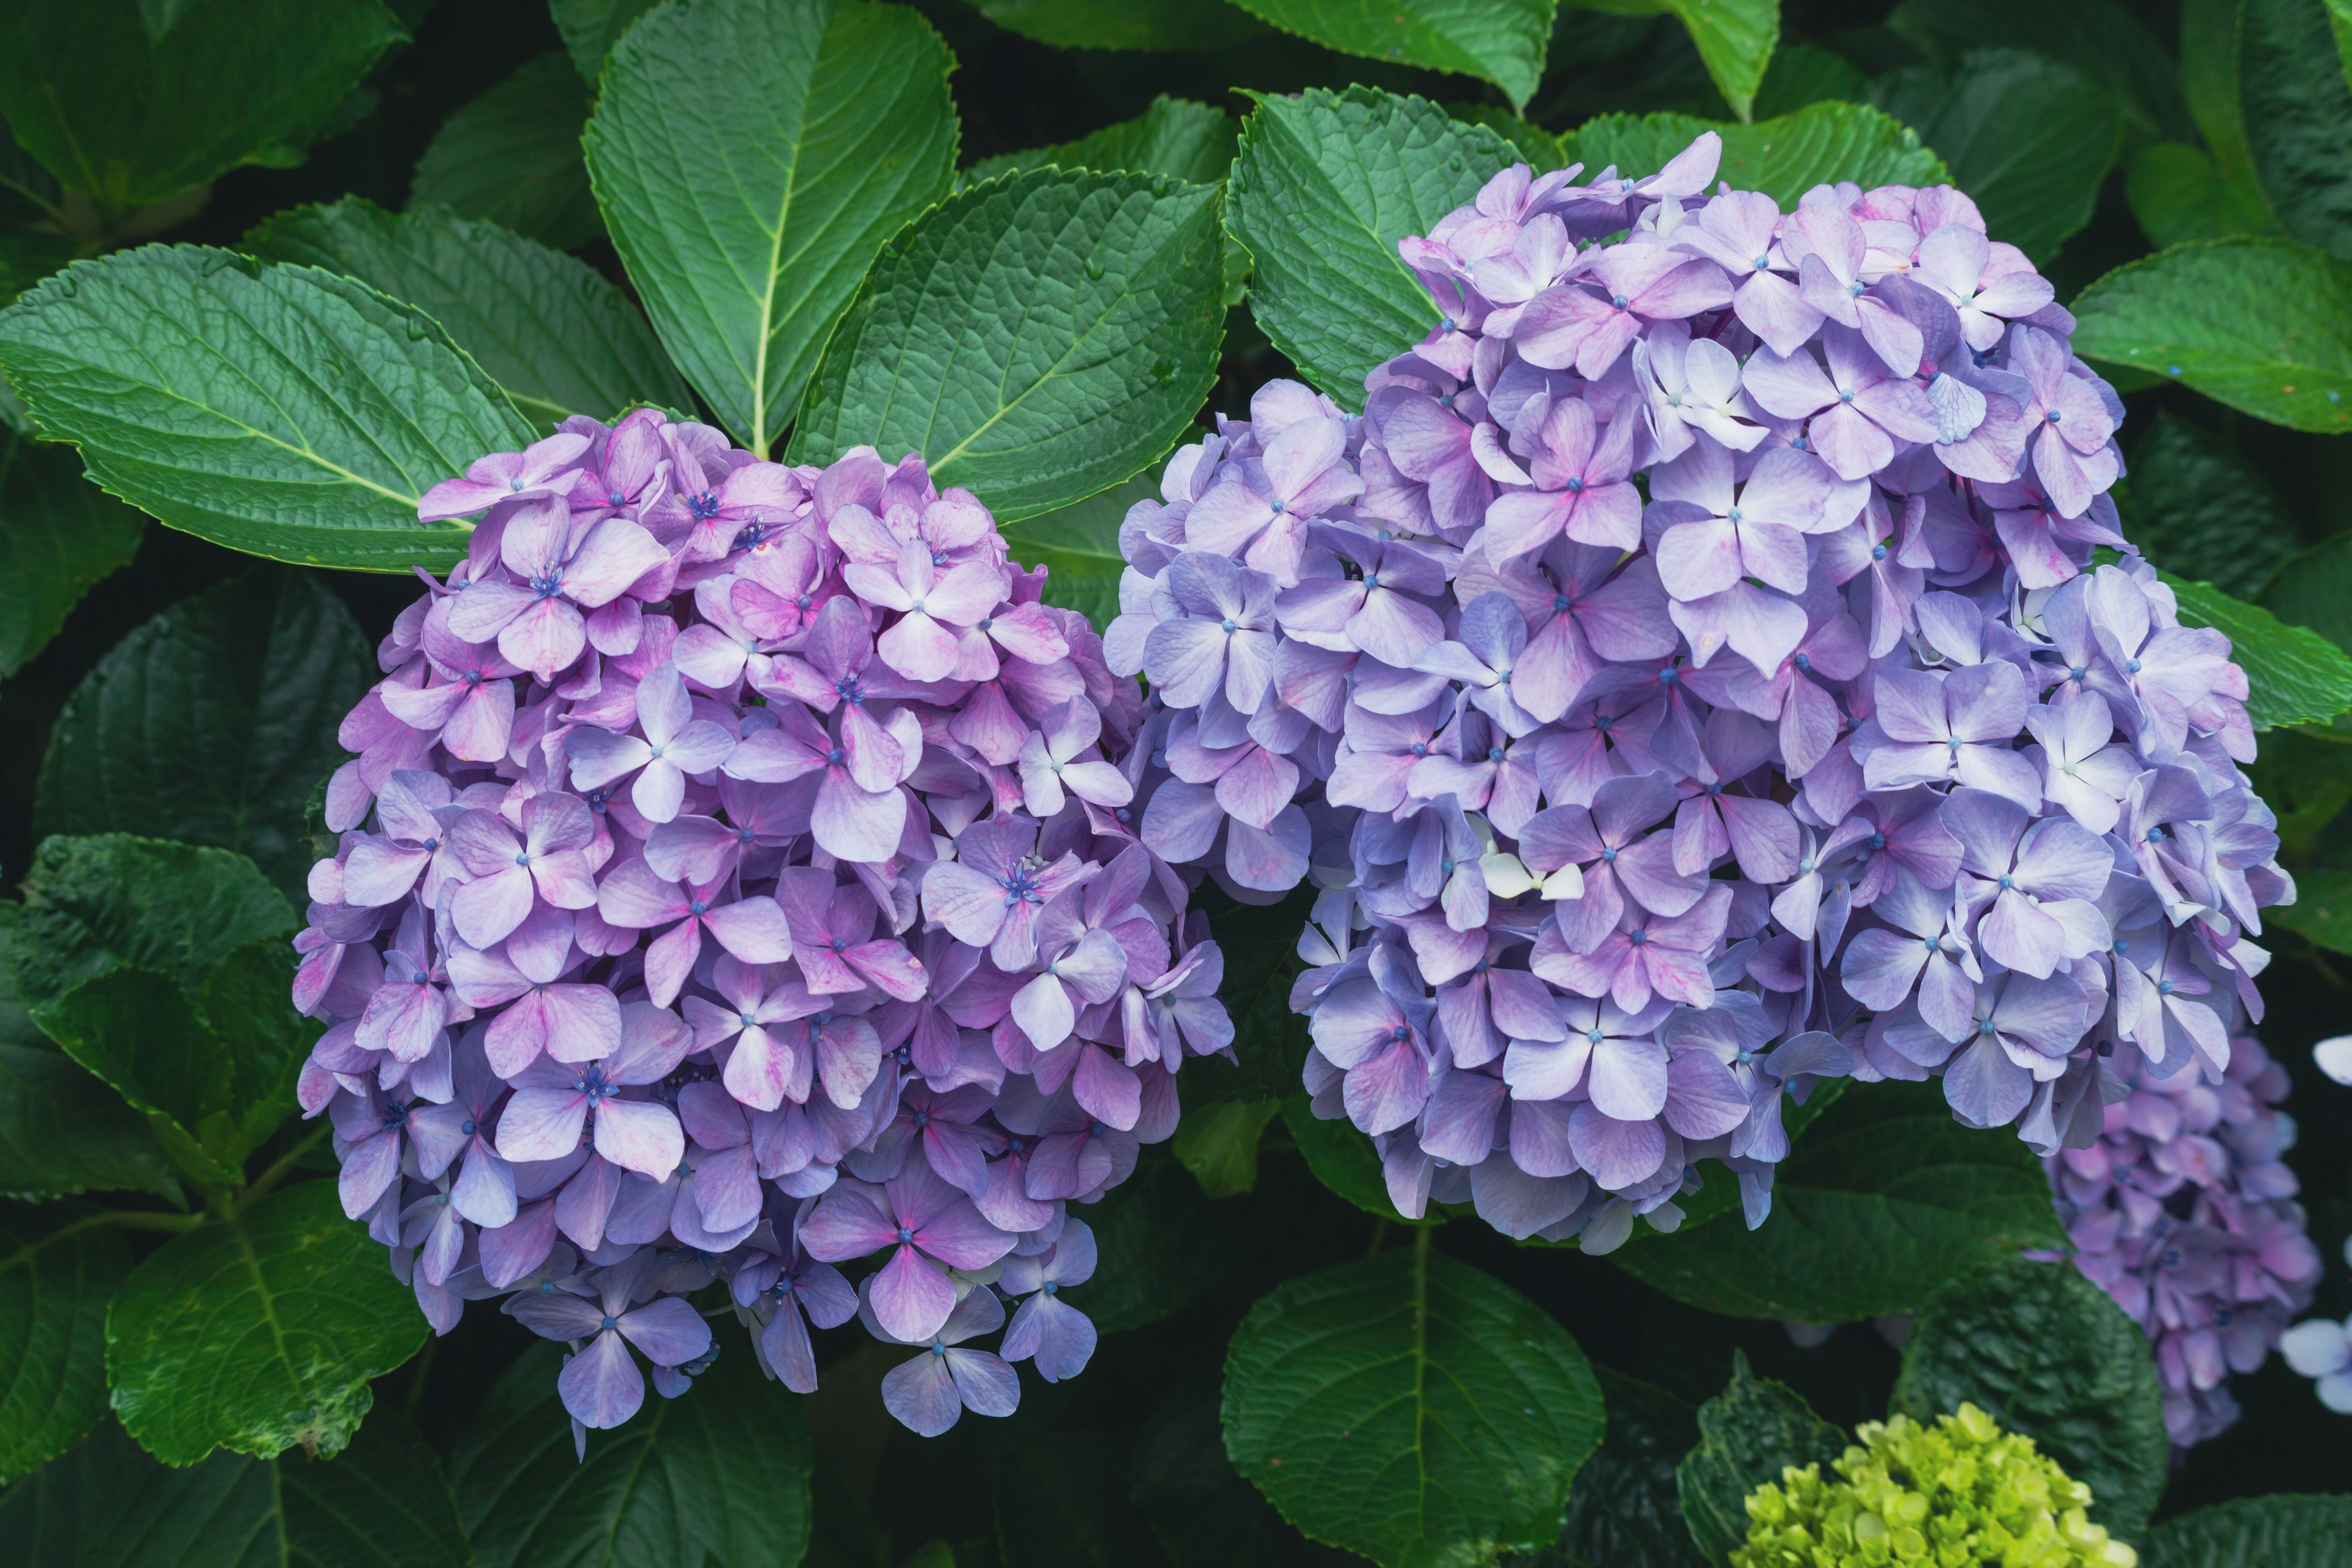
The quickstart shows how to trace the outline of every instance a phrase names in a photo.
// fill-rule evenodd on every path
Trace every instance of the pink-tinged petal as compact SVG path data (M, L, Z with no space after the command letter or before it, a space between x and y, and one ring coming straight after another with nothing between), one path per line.
M1003 883L955 861L936 861L923 877L922 901L927 916L947 929L957 941L971 947L984 946L992 940L1003 924L1008 898Z
M1067 1038L1076 1023L1076 1012L1068 993L1061 981L1052 973L1042 973L1028 982L1013 996L1011 1015L1035 1050L1049 1051Z
M556 1159L571 1154L580 1147L586 1097L570 1089L519 1089L500 1114L498 1136L498 1152L509 1161L517 1163Z
M1676 523L1657 541L1656 558L1660 581L1674 598L1686 601L1722 592L1738 581L1742 568L1739 528L1720 517Z
M562 572L564 595L583 607L596 608L616 598L640 579L667 562L669 553L643 526L620 517L609 517L595 525Z
M558 1379L558 1388L566 1410L590 1429L607 1429L623 1425L636 1414L644 1401L644 1378L618 1333L610 1331L597 1334L585 1351L568 1359Z
M339 1177L339 1193L348 1219L359 1220L375 1207L398 1175L401 1157L401 1139L394 1134L380 1133L352 1147Z
M1116 1130L1132 1130L1140 1112L1140 1082L1135 1070L1099 1047L1082 1044L1078 1061L1073 1078L1073 1092L1080 1106L1095 1118Z
M536 893L530 873L518 865L507 868L467 883L456 889L452 902L452 914L459 934L469 945L482 949L496 945L520 926L532 910Z
M1360 1130L1375 1134L1392 1131L1412 1121L1420 1112L1428 1097L1428 1066L1413 1040L1399 1040L1349 1070L1343 1088L1343 1102L1350 1119Z
M577 660L586 646L585 624L578 609L561 599L548 598L535 601L507 623L497 637L500 655L519 668L549 681Z
M599 1153L614 1164L638 1173L656 1182L667 1181L684 1154L684 1136L674 1112L658 1102L608 1100L597 1106L593 1138Z
M922 1258L912 1247L899 1246L883 1268L871 1279L868 1291L876 1318L887 1332L907 1343L927 1342L944 1324L956 1303L955 1285L939 1267Z
M880 1190L867 1183L845 1180L829 1191L801 1224L800 1237L810 1256L832 1263L866 1257L896 1241L897 1222L882 1202Z
M674 882L665 880L642 858L629 858L609 870L598 887L597 909L604 921L626 929L646 929L684 918L688 913L687 897Z
M873 863L887 860L895 853L905 827L908 803L903 790L894 787L874 794L860 788L843 767L829 767L819 788L810 824L820 847L840 859Z
M789 928L782 911L772 898L761 895L711 908L701 919L719 945L739 960L753 963L782 963L793 955Z

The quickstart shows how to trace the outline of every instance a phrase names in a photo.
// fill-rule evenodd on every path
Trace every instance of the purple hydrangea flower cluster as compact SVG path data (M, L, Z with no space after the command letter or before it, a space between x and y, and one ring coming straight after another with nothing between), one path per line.
M2296 1136L2294 1120L2274 1109L2289 1090L2287 1075L2253 1037L2231 1038L2228 1066L2217 1078L2186 1072L2158 1077L2137 1047L2120 1047L2109 1064L2127 1092L2105 1107L2102 1134L2089 1147L2063 1149L2046 1163L2079 1270L2107 1292L2146 1331L2155 1347L2167 1425L2174 1445L2183 1448L2220 1434L2239 1417L2226 1376L2254 1371L2281 1341L2294 1312L2308 1305L2322 1267L2318 1250L2307 1235L2296 1177L2282 1159Z
M1170 862L1202 861L1237 897L1269 899L1311 877L1320 890L1292 1005L1310 1016L1314 1104L1375 1138L1399 1208L1465 1199L1505 1232L1613 1247L1639 1215L1671 1229L1703 1155L1738 1173L1749 1223L1760 1223L1787 1141L1780 1106L1825 1077L1941 1079L1955 1114L1972 1126L2014 1125L2043 1152L2099 1135L2102 1047L2134 1041L2154 1072L2224 1071L2239 1014L2258 1017L2259 908L2292 898L2268 812L2248 789L2247 683L2220 633L2180 626L2172 593L2124 542L2111 500L2121 403L2068 347L2073 321L2016 248L1989 239L1974 205L1951 188L1817 186L1795 208L1712 184L1720 142L1710 132L1646 181L1509 168L1402 253L1444 314L1423 342L1372 373L1360 418L1294 383L1265 387L1244 421L1180 452L1123 525L1122 615L1105 634L1111 668L1146 674L1154 693L1141 837Z
M401 616L379 653L384 676L343 723L348 762L325 794L339 851L312 869L296 1005L329 1024L299 1080L303 1110L331 1120L345 1210L383 1241L438 1331L483 1297L571 1350L561 1391L577 1422L607 1428L638 1410L646 1358L660 1393L676 1395L712 1353L708 1324L686 1297L722 1284L770 1374L803 1392L816 1384L809 1330L860 1318L877 1338L921 1348L884 1383L891 1412L922 1434L1014 1407L1021 1358L1051 1382L1085 1366L1096 1331L1058 1292L1092 1273L1095 1244L1070 1205L1096 1201L1176 1126L1181 1058L1229 1047L1220 956L1187 887L1129 826L1144 704L1133 682L1114 678L1085 618L1039 601L1045 574L1013 565L989 513L969 494L859 447L822 469L756 460L711 428L638 409L613 426L576 418L525 452L489 456L426 496L424 519L478 516L466 560ZM877 1260L853 1289L835 1265Z

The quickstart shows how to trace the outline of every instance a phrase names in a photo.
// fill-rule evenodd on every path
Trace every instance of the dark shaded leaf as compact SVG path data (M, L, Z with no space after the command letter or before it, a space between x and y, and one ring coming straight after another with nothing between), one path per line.
M592 87L598 81L610 50L628 26L653 6L656 0L551 0L550 10L580 76Z
M2181 625L2214 627L2230 638L2231 658L2245 671L2250 685L2247 712L2257 731L2276 726L2322 722L2352 707L2352 658L2319 634L2305 627L2284 624L2268 610L2221 593L2208 584L2186 581L2165 573L2164 581L2175 591Z
M250 857L281 889L299 899L313 856L302 830L303 804L315 785L345 759L337 727L377 676L373 655L350 610L312 574L263 567L181 602L132 632L82 679L51 731L33 816L37 835L134 832L233 850Z
M2352 1556L2352 1495L2279 1494L2239 1499L2168 1519L2150 1534L2139 1559L2143 1568L2342 1568Z
M1003 1563L1031 1568L1166 1568L1141 1510L1129 1500L1125 1484L1129 1465L1125 1443L1108 1434L1049 1431L1027 1432L1018 1441L996 1443L991 1457L992 1485L999 1552Z
M1214 1381L1186 1382L1166 1399L1138 1437L1129 1471L1129 1494L1146 1517L1160 1551L1176 1568L1333 1568L1360 1560L1308 1542L1288 1527L1262 1496L1244 1480L1227 1456L1219 1420L1219 1391Z
M1265 36L1265 26L1223 0L1120 0L1109 5L1099 0L970 0L976 10L999 26L1045 44L1064 47L1133 50L1188 50L1215 48Z
M1904 0L1888 17L1889 28L1932 60L1951 65L1969 51L1992 44L2011 44L2075 68L2111 94L2122 106L2138 138L2185 137L2190 125L2179 76L2165 43L2141 20L2151 14L2123 0L2069 0L2065 5L2045 5L2034 0Z
M959 189L1013 173L1047 167L1165 174L1200 184L1222 183L1229 172L1237 145L1238 123L1223 110L1205 104L1160 94L1143 115L1105 128L1076 141L986 158L958 173Z
M2202 580L2238 598L2256 599L2278 565L2295 551L2295 526L2266 477L2228 441L2167 411L2159 413L2132 447L2128 477L2116 493L2126 533L2149 561L2189 580Z
M1724 1391L1700 1406L1696 1416L1700 1440L1676 1468L1676 1489L1690 1540L1707 1561L1722 1567L1731 1551L1745 1542L1748 1526L1744 1500L1758 1486L1780 1480L1784 1468L1819 1463L1826 1467L1848 1447L1843 1432L1817 1416L1801 1396L1781 1383L1753 1377L1743 1352L1735 1352L1733 1374Z
M27 436L0 431L0 679L14 675L56 635L77 603L91 586L131 560L143 531L145 518L84 479L79 459L68 449L38 444Z
M1153 1324L1182 1310L1226 1279L1253 1251L1257 1238L1253 1203L1244 1196L1213 1202L1180 1162L1159 1147L1147 1147L1133 1175L1080 1215L1096 1235L1098 1260L1093 1279L1070 1291L1069 1302L1086 1311L1102 1334Z
M1744 119L1749 115L1780 38L1780 0L1660 0L1659 7L1675 16L1685 26L1713 82L1734 112Z
M1265 1127L1281 1111L1280 1102L1270 1100L1212 1102L1188 1112L1171 1142L1171 1151L1211 1199L1223 1199L1251 1193L1257 1180L1259 1142Z
M1607 1431L1601 1447L1577 1475L1559 1546L1571 1563L1591 1568L1698 1568L1702 1562L1684 1520L1677 1487L1676 1467L1699 1441L1694 1407L1663 1390L1604 1367L1596 1367L1607 1410Z
M2170 1456L2153 1354L2146 1336L2108 1295L2069 1263L2019 1260L1952 1282L1921 1312L1906 1342L1890 1407L1927 1424L1971 1402L2006 1429L2028 1436L2071 1477L2092 1489L2091 1518L2122 1541L2139 1542L2162 1489Z
M103 1330L107 1302L131 1268L130 1251L102 1212L76 1202L37 1207L0 1206L0 1483L15 1481L74 1447L107 1412Z
M411 205L443 205L465 216L486 219L562 251L575 248L604 234L604 226L591 187L580 142L588 119L591 96L562 52L551 52L536 58L449 116L418 163L412 184Z
M1013 558L1024 565L1047 569L1044 602L1085 615L1099 634L1118 613L1118 588L1125 563L1118 548L1119 528L1127 511L1136 501L1160 499L1158 476L1145 471L1118 486L1060 509L1003 526L1001 531Z
M1937 1085L1888 1082L1864 1086L1841 1096L1795 1147L1775 1182L1772 1213L1761 1228L1748 1230L1737 1208L1614 1252L1612 1260L1646 1284L1691 1304L1737 1316L1833 1323L1921 1307L1948 1279L2029 1247L2065 1245L2039 1162L2010 1130L1973 1131L1955 1123Z
M163 973L190 993L201 991L215 968L247 943L290 936L297 924L292 908L243 856L225 850L115 834L85 838L56 837L41 843L23 884L27 907L15 922L8 949L20 999L32 1006L50 1002L83 981L119 966L134 965Z
M1240 6L1279 28L1345 54L1469 75L1495 83L1516 108L1524 108L1541 79L1557 0L1234 0ZM1756 0L1731 0L1735 9L1751 8Z
M2281 227L2291 237L2352 262L2352 91L2335 47L2326 8L2315 0L2241 0L2238 33L2238 84L2250 156Z
M1314 1176L1328 1190L1368 1213L1398 1225L1433 1226L1444 1223L1445 1216L1433 1205L1420 1221L1405 1218L1390 1200L1379 1153L1370 1139L1343 1116L1328 1120L1316 1117L1307 1096L1297 1093L1283 1101L1283 1122Z

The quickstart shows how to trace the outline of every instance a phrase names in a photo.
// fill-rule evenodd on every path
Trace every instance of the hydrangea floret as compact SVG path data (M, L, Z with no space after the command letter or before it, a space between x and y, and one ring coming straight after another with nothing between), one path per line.
M2294 1314L2310 1303L2322 1267L2284 1155L2295 1140L2294 1121L2275 1108L2289 1089L2287 1075L2253 1037L2233 1037L2226 1068L2217 1079L2187 1072L2159 1077L2134 1046L2119 1046L2109 1064L2127 1093L2105 1106L2103 1132L2090 1147L2063 1149L2046 1162L2076 1267L2114 1299L2153 1342L2168 1429L2176 1447L2186 1447L2225 1431L2241 1414L2227 1376L2254 1372L2281 1341Z
M1374 1137L1398 1207L1465 1200L1507 1234L1618 1246L1638 1215L1670 1229L1706 1156L1737 1172L1749 1224L1760 1223L1787 1141L1781 1106L1826 1077L1940 1079L1955 1115L1973 1127L2013 1126L2041 1152L2095 1142L2117 1084L2099 1053L2134 1043L2151 1074L2223 1073L2241 1022L2259 1016L2260 909L2292 898L2269 812L2248 788L2247 682L2221 633L2182 625L2173 593L2124 539L2112 500L2120 400L2069 348L2073 321L2025 259L1953 188L1818 186L1785 213L1769 195L1713 186L1721 143L1710 132L1650 179L1508 169L1402 252L1443 316L1423 342L1369 375L1360 417L1295 383L1263 388L1242 420L1179 452L1123 525L1122 613L1104 639L1110 668L1150 681L1141 837L1170 862L1201 862L1237 897L1270 900L1310 879L1318 891L1292 1005L1310 1017L1313 1104Z
M1887 1564L1930 1563L1948 1568L1983 1564L2010 1568L2134 1568L2138 1554L2086 1518L2094 1495L2021 1435L2005 1432L1977 1405L1967 1404L1925 1426L1904 1415L1862 1426L1828 1479L1818 1463L1785 1468L1780 1482L1761 1485L1745 1502L1750 1522L1745 1543L1730 1553L1731 1568L1880 1568Z
M401 616L379 652L383 676L341 726L349 761L324 796L338 851L313 867L295 1003L329 1025L300 1076L302 1109L332 1123L345 1211L383 1242L437 1331L481 1298L570 1348L561 1394L584 1427L617 1426L641 1406L646 1362L659 1393L677 1394L714 1352L697 1292L720 1293L751 1330L763 1371L804 1392L817 1380L810 1331L849 1321L918 1352L883 1383L891 1413L924 1435L1015 1406L1020 1359L1052 1382L1087 1364L1095 1330L1058 1292L1092 1272L1094 1239L1076 1213L1132 1172L1139 1145L1173 1132L1181 1058L1230 1047L1218 952L1187 887L1130 826L1141 694L1111 673L1085 618L1041 603L1044 573L1021 570L975 498L861 447L822 468L757 460L711 428L642 408L611 426L576 417L524 452L490 455L425 497L423 518L478 517L465 560ZM838 1265L875 1263L853 1286Z

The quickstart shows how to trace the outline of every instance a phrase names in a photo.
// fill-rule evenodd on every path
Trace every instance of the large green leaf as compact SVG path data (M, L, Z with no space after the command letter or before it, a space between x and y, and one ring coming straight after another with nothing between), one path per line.
M796 406L829 334L886 239L951 187L959 130L945 80L952 61L943 42L913 10L849 0L684 0L655 10L625 34L610 57L586 140L589 168L614 240L670 355L740 442L764 454Z
M411 194L412 205L444 205L466 216L487 219L558 249L572 249L604 235L604 226L591 187L580 144L590 110L590 95L562 53L552 51L536 58L449 116L415 167Z
M1182 1310L1222 1282L1248 1258L1259 1240L1255 1208L1248 1198L1213 1200L1171 1152L1151 1147L1144 1150L1134 1174L1082 1214L1095 1236L1099 1261L1091 1280L1072 1289L1071 1302L1087 1312L1101 1333L1117 1332L1160 1321Z
M1229 114L1209 105L1161 94L1143 115L1104 128L1075 141L990 157L957 174L959 188L1024 170L1055 167L1165 174L1202 184L1215 184L1225 179L1235 152L1239 126Z
M1888 17L1888 27L1934 62L1951 66L1969 52L1990 45L2014 46L2075 68L2116 100L2138 138L2187 137L2190 124L2179 74L2165 43L2140 20L2150 12L2126 0L2070 0L2055 5L2038 0L1904 0ZM1951 157L1952 151L1930 136L1930 142Z
M1600 1389L1580 1350L1557 1321L1507 1285L1431 1250L1425 1230L1412 1245L1283 1283L1259 1300L1234 1335L1226 1364L1223 1416L1228 1451L1237 1468L1307 1537L1369 1555L1386 1568L1466 1568L1507 1551L1536 1551L1557 1536L1576 1470L1600 1444L1604 1421Z
M1263 24L1222 0L970 0L975 9L999 26L1054 47L1133 50L1191 50L1220 47L1265 35Z
M143 531L144 518L84 479L79 463L68 450L46 447L13 431L0 431L0 679L15 674L57 634L71 609L92 585L131 560Z
M279 888L299 898L311 860L301 816L310 793L344 757L336 728L377 675L372 650L349 609L312 574L263 566L173 605L130 634L77 687L50 734L33 817L37 835L142 832L238 851L252 858Z
M826 462L854 445L872 444L892 459L911 451L925 457L939 485L966 485L1005 522L1058 510L1129 478L1169 451L1190 428L1213 383L1223 316L1215 188L1157 176L1046 169L1020 174L957 194L885 249L825 352L792 447L798 460Z
M144 1455L113 1421L103 1424L83 1446L0 1497L0 1556L26 1568L463 1568L471 1559L434 1452L394 1413L377 1414L340 1456L313 1459L295 1451L268 1461L222 1452L187 1469L169 1468Z
M1818 1417L1801 1396L1782 1384L1752 1376L1744 1352L1735 1352L1732 1376L1723 1392L1701 1405L1696 1416L1701 1440L1676 1467L1676 1489L1689 1537L1707 1561L1722 1568L1730 1552L1745 1541L1748 1525L1744 1499L1761 1484L1780 1481L1786 1468L1819 1463L1825 1467L1843 1453L1847 1441L1839 1429Z
M1672 1394L1603 1366L1597 1369L1607 1411L1607 1431L1601 1447L1577 1474L1559 1544L1570 1563L1592 1568L1699 1568L1701 1562L1685 1521L1677 1489L1677 1466L1699 1440L1693 1406Z
M1771 1215L1752 1232L1735 1210L1619 1249L1612 1259L1640 1280L1691 1304L1737 1316L1835 1323L1919 1308L1948 1279L2029 1247L2064 1245L2039 1160L2008 1130L1972 1131L1956 1123L1937 1085L1885 1082L1843 1095L1797 1144L1775 1181Z
M1116 487L1066 506L1002 528L1012 558L1026 566L1044 566L1048 572L1044 595L1045 603L1086 615L1099 634L1119 612L1118 591L1125 564L1118 544L1120 524L1136 501L1160 499L1157 476L1146 471Z
M1585 163L1590 174L1612 164L1631 177L1655 173L1706 130L1719 132L1724 142L1719 176L1736 188L1760 190L1791 211L1805 192L1821 184L1850 180L1867 188L1883 184L1933 184L1948 177L1944 163L1913 132L1877 109L1857 104L1823 101L1750 127L1711 121L1679 113L1610 114L1587 122L1563 142L1564 156Z
M2229 596L2205 583L2185 581L2167 574L2164 581L2174 590L2182 625L2217 628L2231 641L2231 658L2247 674L2250 689L2247 710L2256 731L2284 725L2323 722L2352 707L2352 658L2322 636L2305 627L2284 624L2266 609Z
M1265 1128L1281 1111L1279 1100L1213 1102L1191 1110L1171 1142L1171 1150L1182 1165L1192 1173L1207 1196L1218 1200L1253 1192L1258 1177L1259 1148Z
M2186 244L2113 270L2084 290L2071 307L2079 321L2073 346L2084 357L2170 378L2257 418L2326 435L2352 429L2352 265L2291 239L2243 237Z
M2331 870L2299 870L2296 874L2297 902L2265 911L2265 921L2288 928L2316 945L2339 952L2352 953L2352 872Z
M1489 129L1465 125L1426 100L1355 87L1341 94L1313 89L1296 97L1261 96L1245 123L1226 207L1226 226L1253 257L1252 316L1270 339L1316 385L1350 408L1361 405L1364 377L1379 364L1416 346L1439 321L1439 310L1396 252L1399 240L1426 232L1517 156L1509 142Z
M0 10L0 107L16 141L68 185L116 212L198 187L244 163L290 163L383 51L406 37L396 17L377 0L194 0L166 42L152 42L141 25L138 0L13 0Z
M76 1060L118 1091L131 1107L151 1116L167 1151L194 1176L214 1182L233 1182L245 1157L295 1110L294 1079L319 1030L295 1012L287 993L293 971L281 938L239 948L208 975L202 992L192 994L161 973L130 965L112 969L33 1009L34 1019Z
M140 966L170 977L187 992L200 992L217 967L247 944L290 936L298 924L293 909L245 856L220 849L119 834L80 838L54 837L40 843L23 885L26 907L11 930L8 954L21 1000L33 1006L53 1001L81 982L122 965Z
M1368 1137L1344 1117L1317 1118L1308 1097L1299 1093L1284 1100L1283 1123L1310 1171L1326 1188L1359 1208L1383 1220L1401 1225L1432 1226L1444 1224L1446 1217L1433 1205L1418 1221L1401 1215L1389 1195L1380 1156Z
M2238 1499L2170 1518L2150 1533L2139 1559L2142 1568L2342 1568L2352 1554L2352 1496L2335 1494L2277 1494Z
M580 76L592 87L598 81L611 49L629 26L653 6L656 0L550 0L553 19Z
M1346 54L1477 77L1498 86L1515 107L1523 108L1541 79L1557 0L1234 0L1243 8L1280 28Z
M2238 37L2239 88L2252 161L2285 234L2352 261L2352 91L2336 51L2326 9L2315 0L2242 0Z
M504 387L524 415L545 428L576 413L604 419L636 403L688 407L692 395L665 355L641 311L614 286L584 263L487 222L468 220L439 206L395 215L353 196L330 206L299 208L273 217L247 237L242 247L270 260L295 262L345 274L426 311Z
M239 550L310 563L396 571L453 564L469 531L463 523L420 524L415 514L424 492L488 451L522 447L532 432L496 384L425 315L347 279L204 247L152 246L74 265L0 313L0 363L50 437L75 443L98 482L170 524Z
M730 1333L719 1368L677 1399L655 1399L624 1428L589 1435L584 1458L575 1458L572 1433L555 1388L563 1353L552 1343L535 1346L502 1374L451 1451L451 1478L477 1568L793 1568L809 1540L811 1448L797 1401L757 1373L749 1344Z
M2121 146L2124 126L2116 102L2074 68L2018 48L1973 49L1954 68L1919 67L1891 73L1875 86L1871 100L1917 132L1948 163L1950 180L1977 201L1990 235L2016 245L2035 261L2045 261L2091 218L2100 187Z
M1927 1424L1971 1402L2008 1430L2022 1433L2094 1494L2091 1517L2120 1540L2140 1541L2162 1488L2170 1457L2154 1359L2147 1337L2106 1293L2068 1263L2018 1260L1947 1285L1921 1313L1906 1345L1890 1407Z
M1737 116L1747 119L1766 75L1780 37L1780 0L1661 0L1662 7L1681 19L1713 81Z
M2264 473L2221 437L2168 411L2159 412L2132 447L2128 476L2116 494L2127 535L2149 561L2188 578L2206 581L2239 598L2257 597L2280 564L2297 549L2294 523Z
M75 1202L37 1207L0 1206L0 1483L16 1481L74 1447L105 1414L104 1327L107 1301L131 1268L130 1251L102 1212Z
M344 1448L373 1402L369 1381L402 1363L423 1343L428 1329L409 1289L392 1275L383 1246L344 1215L333 1181L305 1181L273 1192L240 1213L175 1237L138 1265L114 1296L107 1319L107 1363L115 1412L142 1446L169 1465L194 1465L219 1447L267 1458L294 1446L330 1457Z
M2142 145L2129 156L2126 190L2128 202L2150 244L2160 249L2188 242L2249 235L2276 234L2277 226L2252 174L2225 174L2207 150L2179 142L2159 142Z

